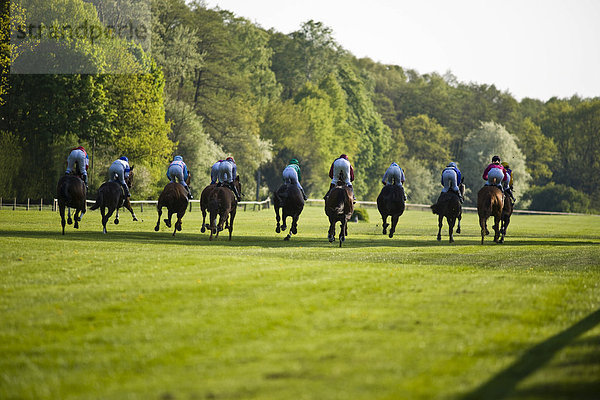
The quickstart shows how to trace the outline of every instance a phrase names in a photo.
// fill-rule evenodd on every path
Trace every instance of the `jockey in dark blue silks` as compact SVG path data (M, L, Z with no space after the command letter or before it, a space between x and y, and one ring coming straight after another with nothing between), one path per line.
M444 187L442 190L443 194L451 190L457 194L462 204L463 198L458 186L461 182L461 173L457 166L455 162L450 162L447 166L442 172L441 179L441 183Z
M185 163L182 156L175 156L173 160L169 166L167 172L167 177L172 183L177 181L185 187L188 193L188 198L193 199L190 189L186 182L189 176L189 172Z

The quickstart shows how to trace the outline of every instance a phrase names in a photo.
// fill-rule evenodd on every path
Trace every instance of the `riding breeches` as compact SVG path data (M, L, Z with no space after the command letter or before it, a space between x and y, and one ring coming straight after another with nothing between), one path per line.
M282 176L285 183L295 184L303 193L303 188L299 182L297 172L293 167L286 167L283 171Z
M222 183L228 183L233 182L236 176L236 168L233 163L227 161L223 161L225 162L220 163L219 168L218 180Z
M444 193L451 189L452 190L458 193L459 193L459 189L457 183L457 175L455 171L451 169L447 169L442 172L442 179L444 187L442 190Z
M221 163L222 162L218 162L214 164L213 164L211 168L211 174L210 172L211 180L211 184L217 183L217 181L219 177L219 167Z
M352 186L350 179L350 162L342 158L334 160L333 167L333 177L331 183L333 186L337 185L339 178L341 172L342 175L342 181L348 186Z
M397 186L403 187L403 181L405 180L405 176L403 171L398 165L393 165L388 168L385 173L381 181L389 185L393 183Z
M489 171L488 176L487 186L488 185L494 185L501 186L504 178L504 171L498 168L493 168ZM494 180L496 180L497 184L493 184Z
M69 155L67 159L67 166L66 173L72 173L75 168L75 164L77 164L77 172L83 176L87 176L86 164L87 165L85 153L81 150L75 148Z
M170 165L167 172L167 175L172 183L177 181L180 183L187 189L188 187L187 183L185 181L183 168L181 165L174 164Z
M129 189L125 181L125 170L123 166L119 163L114 162L109 168L109 179L112 180L119 182L124 189L126 195L129 195Z

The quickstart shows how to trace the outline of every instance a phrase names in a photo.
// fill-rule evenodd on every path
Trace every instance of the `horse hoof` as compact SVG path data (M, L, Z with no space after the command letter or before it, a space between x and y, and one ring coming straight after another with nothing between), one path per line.
M154 229L157 233L159 230L159 225L156 225Z
M201 231L201 233L205 233L206 230L204 226L202 226Z
M287 226L286 225L282 225L281 227L281 231L285 231L287 228Z
M393 238L393 234L391 231L389 234L389 238Z
M330 243L333 243L335 240L335 238L333 237L329 237L328 239Z
M290 236L286 236L284 239L284 241L289 241L290 240Z
M137 221L139 220L135 217L133 217L133 221Z
M383 235L386 235L387 234L387 230L385 227L383 230Z
M293 234L297 234L297 229L298 228L294 227L292 228L291 228L290 232Z
M438 241L441 241L442 237L441 239L441 235L438 235L437 238Z
M460 228L456 230L456 233L458 234L462 233L461 232Z
M73 222L74 221L70 218L67 219L67 224L71 225Z
M276 228L276 233L280 233L281 231L280 227L278 225Z
M454 239L452 238L450 238L449 241L450 243L454 243Z
M181 225L177 225L176 228L177 231L181 231L182 230L182 226Z
M117 219L115 219L114 222L115 225L118 225L120 221Z

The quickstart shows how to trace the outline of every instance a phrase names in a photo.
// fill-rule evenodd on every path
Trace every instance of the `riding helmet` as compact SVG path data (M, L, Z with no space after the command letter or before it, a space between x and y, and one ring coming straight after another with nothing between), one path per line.
M446 166L449 167L457 167L456 163L455 162L451 162Z
M227 156L226 161L231 161L235 163L235 162L234 158L230 156L231 157L228 157Z
M348 160L348 156L345 154L341 154L339 158L343 158L347 160Z
M183 157L179 155L174 157L174 161L183 161Z
M289 164L294 164L298 165L299 163L299 161L297 159L293 158L291 160L290 158Z
M509 167L510 169L509 164L509 163L504 161L504 162L501 163L501 164L503 167L508 169Z
M120 157L119 159L124 161L127 162L129 161L127 157L125 156Z
M496 162L500 162L501 160L499 156L496 155L492 157L492 163Z

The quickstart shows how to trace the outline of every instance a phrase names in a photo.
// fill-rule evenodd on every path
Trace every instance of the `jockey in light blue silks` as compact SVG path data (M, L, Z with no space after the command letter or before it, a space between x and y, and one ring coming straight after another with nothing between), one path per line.
M113 180L121 184L125 193L126 197L130 197L129 189L125 181L125 178L128 178L131 170L127 157L123 156L113 162L109 168L109 180Z
M189 172L185 163L182 156L175 156L173 160L169 166L166 174L168 179L172 182L176 182L177 181L185 187L188 193L188 198L193 199L190 189L186 182L189 176Z
M89 164L89 158L85 149L81 146L71 149L70 153L67 159L67 166L65 174L70 174L75 171L81 175L83 180L87 187L88 182L88 178L87 171ZM75 169L75 165L77 165L77 169Z
M299 164L298 160L294 158L290 160L288 165L283 169L282 176L285 183L294 184L299 188L303 196L304 200L307 200L307 197L305 193L303 188L300 183L301 177L301 173Z
M219 172L220 164L225 160L220 160L218 161L212 165L211 170L210 177L211 175L211 183L209 184L216 184L218 181L219 176Z
M392 162L386 171L382 179L382 182L384 185L391 184L402 187L403 189L403 184L405 181L405 175L402 169L396 162ZM404 194L404 199L406 202L406 194Z
M441 183L444 187L442 190L443 194L451 190L457 194L462 204L463 201L463 197L459 189L458 184L462 182L461 173L457 166L455 162L450 162L447 166L442 172L441 179Z
M235 161L232 157L227 157L224 161L220 163L219 168L219 172L218 176L219 184L217 185L224 185L230 188L234 193L236 197L238 202L242 199L237 189L233 183L237 175L237 167Z

